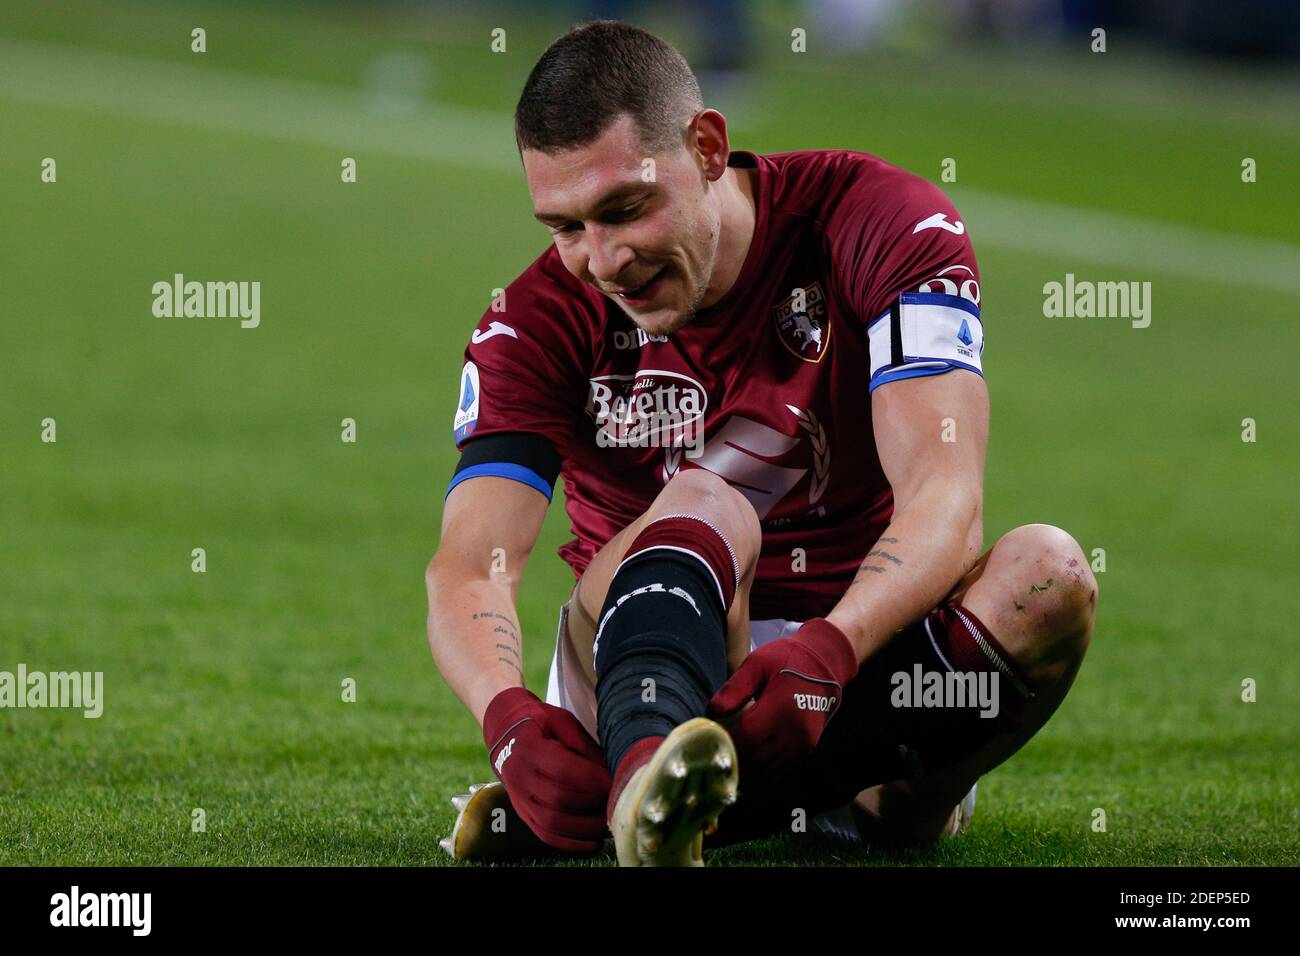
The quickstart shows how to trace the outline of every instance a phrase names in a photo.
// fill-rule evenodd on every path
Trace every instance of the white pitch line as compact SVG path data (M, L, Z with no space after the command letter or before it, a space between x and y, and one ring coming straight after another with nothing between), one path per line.
M397 113L383 110L368 92L318 83L248 75L141 57L0 37L0 98L34 105L345 150L347 154L362 150L473 169L521 175L509 114L443 105L417 105ZM1109 280L1140 278L1143 274L1158 273L1300 294L1300 245L1022 198L958 186L951 191L976 243L1083 262L1125 266L1125 273L1105 276Z
M512 123L497 113L443 105L423 105L395 112L379 107L379 98L364 91L318 83L250 75L200 66L0 37L0 97L28 104L194 128L353 151L368 150L408 158L482 169L521 172L521 165L514 144Z

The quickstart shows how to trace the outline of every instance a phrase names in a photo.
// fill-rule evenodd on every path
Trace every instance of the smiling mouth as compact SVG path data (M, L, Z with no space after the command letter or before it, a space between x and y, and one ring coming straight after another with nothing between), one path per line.
M635 288L622 292L614 293L621 299L631 302L640 301L646 297L646 296L665 274L667 266L663 266L645 283Z

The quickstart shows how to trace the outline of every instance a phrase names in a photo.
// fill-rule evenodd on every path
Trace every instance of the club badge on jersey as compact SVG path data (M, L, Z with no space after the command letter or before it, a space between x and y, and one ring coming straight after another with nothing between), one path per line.
M816 364L821 362L828 350L831 328L827 311L825 295L819 282L814 282L804 287L795 288L789 296L772 309L779 340L789 351L804 361Z

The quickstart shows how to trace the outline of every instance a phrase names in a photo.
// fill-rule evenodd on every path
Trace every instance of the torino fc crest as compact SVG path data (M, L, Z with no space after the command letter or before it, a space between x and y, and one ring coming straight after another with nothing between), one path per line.
M814 363L820 362L829 348L830 326L825 297L819 283L815 282L807 286L793 289L791 295L772 309L778 336L785 347L802 360Z

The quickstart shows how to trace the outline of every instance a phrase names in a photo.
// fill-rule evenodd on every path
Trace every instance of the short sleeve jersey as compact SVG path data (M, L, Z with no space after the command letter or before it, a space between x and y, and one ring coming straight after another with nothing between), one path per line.
M728 164L754 169L755 231L739 276L725 296L671 336L646 336L611 299L568 273L554 247L548 248L483 315L467 348L453 430L464 460L452 484L484 473L516 478L550 496L551 483L531 456L511 452L514 435L543 440L556 454L573 536L559 552L579 576L602 544L646 510L666 482L683 469L706 468L747 496L761 521L762 549L751 597L751 617L803 619L829 612L890 520L894 498L877 456L872 427L871 392L903 378L959 372L983 375L979 272L965 224L936 186L866 153L833 150L761 155L735 150Z

